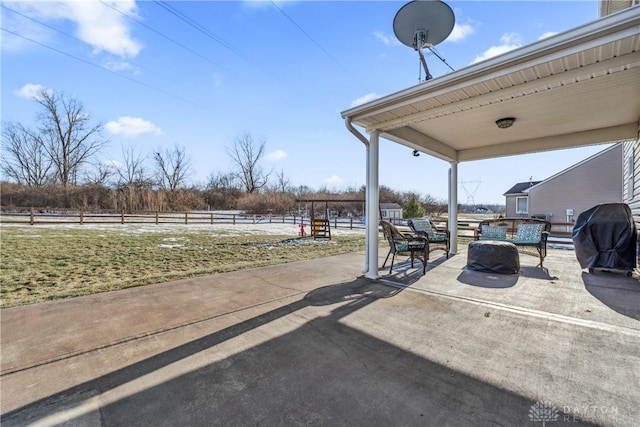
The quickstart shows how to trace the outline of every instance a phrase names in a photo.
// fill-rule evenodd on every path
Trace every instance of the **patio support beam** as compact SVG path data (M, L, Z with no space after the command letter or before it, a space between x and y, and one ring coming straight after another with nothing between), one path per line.
M450 236L450 253L455 255L457 252L458 217L458 198L457 193L458 183L457 172L458 164L455 160L449 163L451 166L449 172L449 186L448 221Z
M629 123L606 128L602 128L579 132L574 132L562 135L554 135L547 137L517 141L513 141L508 144L499 144L471 149L459 150L458 155L458 161L467 161L500 157L505 156L553 150L578 147L593 144L599 144L630 139L635 137L637 130L637 123Z
M369 149L370 143L368 139L352 125L351 117L345 117L345 125L348 130L365 145L366 149L366 184L368 185L370 177L369 156ZM365 236L365 263L364 267L361 271L363 274L367 274L369 270L369 256L368 231L366 231ZM368 199L368 189L365 195L365 219L370 218L370 213ZM377 262L376 265L377 268Z
M409 127L400 127L383 133L384 137L393 141L407 146L413 149L417 149L435 157L446 161L457 160L457 151L449 147L441 142L425 134L419 132Z
M372 279L378 279L378 257L379 235L379 134L378 130L370 131L369 143L367 147L367 173L366 196L366 228L367 260L368 270L366 277Z

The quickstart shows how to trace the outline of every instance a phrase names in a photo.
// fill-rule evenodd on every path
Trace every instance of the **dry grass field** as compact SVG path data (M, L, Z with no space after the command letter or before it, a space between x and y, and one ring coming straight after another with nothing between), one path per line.
M63 225L41 226L15 226L3 225L0 229L0 307L4 308L125 288L247 268L290 262L364 250L364 231L335 230L331 240L298 239L295 225L266 224L261 226L165 226L68 226Z

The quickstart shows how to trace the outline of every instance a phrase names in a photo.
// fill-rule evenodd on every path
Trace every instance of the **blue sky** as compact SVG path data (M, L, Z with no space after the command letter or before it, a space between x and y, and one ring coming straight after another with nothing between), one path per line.
M2 1L1 114L3 122L9 120L34 125L38 107L31 97L35 89L48 88L77 98L95 121L104 124L104 135L110 142L100 156L103 162L118 166L124 146L144 155L158 148L184 147L192 163L190 182L203 183L211 175L231 171L227 149L236 137L247 132L266 143L265 168L286 174L292 185L341 189L365 184L365 153L363 144L347 131L339 113L359 103L418 84L419 64L416 52L396 41L392 27L394 15L406 1L171 1ZM564 31L597 19L597 1L449 1L457 20L451 36L437 47L437 51L456 70L555 33ZM459 164L459 200L464 203L470 195L476 203L504 203L503 193L516 182L546 178L608 147L603 145ZM395 189L446 198L448 163L425 155L413 157L409 149L381 139L380 183ZM434 79L450 70L433 55L426 56Z

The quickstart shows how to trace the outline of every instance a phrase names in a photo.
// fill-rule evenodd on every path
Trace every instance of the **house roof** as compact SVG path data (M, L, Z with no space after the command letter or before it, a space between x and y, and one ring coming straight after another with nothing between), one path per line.
M538 184L543 181L529 181L525 182L521 182L516 184L504 193L503 196L504 196L515 194L520 194L524 193L530 188Z
M396 203L381 203L379 204L381 209L403 209L401 208L403 207Z
M640 6L636 5L584 25L409 88L342 112L342 116L347 123L363 127L368 132L379 132L380 136L445 160L458 162L566 148L638 138L640 114ZM516 117L515 125L506 129L497 128L495 121L504 117Z

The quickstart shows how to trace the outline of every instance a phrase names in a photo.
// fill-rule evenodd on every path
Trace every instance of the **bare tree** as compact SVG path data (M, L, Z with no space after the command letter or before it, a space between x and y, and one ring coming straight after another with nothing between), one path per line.
M237 201L243 193L238 181L233 174L229 173L230 174L219 173L216 175L212 173L209 177L205 189L205 195L208 206L214 209L227 209L236 207L236 203Z
M263 157L266 142L264 140L256 141L251 134L245 133L235 138L232 146L227 149L227 150L236 169L234 173L237 178L242 184L247 193L253 193L263 187L268 183L269 173L265 173L259 162Z
M58 96L54 91L43 90L34 98L43 108L43 112L39 114L39 120L42 125L40 132L48 154L53 164L56 181L66 188L71 184L76 183L80 167L91 159L107 142L100 137L102 125L90 125L90 116L85 112L81 103L73 97Z
M46 184L50 179L50 172L52 168L52 161L48 155L44 142L39 134L33 132L25 128L22 124L14 122L9 122L3 128L3 137L4 135L3 148L4 154L1 167L4 175L20 184L25 184L29 186L41 186Z
M284 175L284 170L281 169L280 172L279 172L275 174L276 182L274 186L275 191L277 191L283 193L289 192L291 188L290 183L290 179Z
M155 163L156 175L158 185L162 188L170 191L174 191L184 184L190 172L191 165L184 148L176 145L171 149L167 149L163 152L159 149L153 152L153 159Z
M138 154L133 146L123 147L122 148L122 155L123 161L122 165L116 168L117 184L119 187L124 186L144 186L149 180L145 175L144 162L146 157L139 153Z
M107 184L107 182L113 173L112 167L104 162L99 162L94 165L94 169L86 173L84 181L89 184L103 186Z

